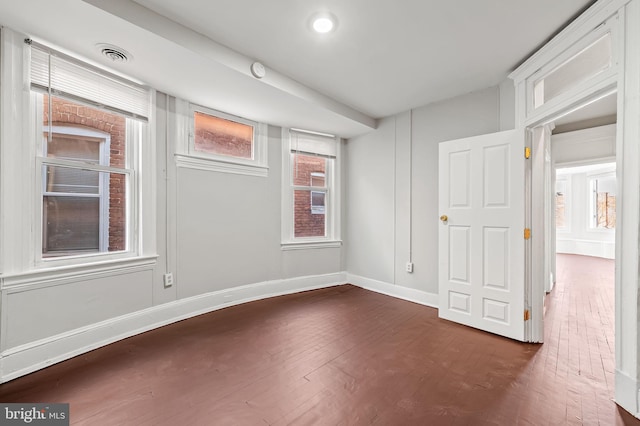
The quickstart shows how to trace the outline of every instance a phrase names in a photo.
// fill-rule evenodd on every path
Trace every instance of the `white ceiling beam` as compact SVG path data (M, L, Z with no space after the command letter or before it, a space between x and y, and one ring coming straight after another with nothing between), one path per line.
M215 61L240 73L253 77L250 70L251 65L255 60L229 48L193 30L130 0L83 0L83 1L122 19L204 57ZM376 129L376 119L331 98L304 85L291 78L272 69L267 68L265 76L260 81L290 95L319 106L372 129Z

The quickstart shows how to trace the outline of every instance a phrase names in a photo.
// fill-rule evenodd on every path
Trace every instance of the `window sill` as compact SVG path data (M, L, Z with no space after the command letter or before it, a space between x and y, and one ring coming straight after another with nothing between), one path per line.
M289 242L281 244L281 251L298 250L316 249L331 248L338 248L342 246L342 240L332 240L330 241L320 241L298 242Z
M11 292L15 292L37 288L54 286L68 283L72 281L83 281L89 278L98 278L104 276L117 275L134 271L151 269L157 262L157 255L151 256L140 256L125 258L96 261L95 262L35 269L19 273L0 275L0 281L2 289L11 289Z
M175 154L176 163L178 167L209 171L228 173L252 176L267 177L269 168L265 165L253 164L247 164L235 162L196 156L179 154Z

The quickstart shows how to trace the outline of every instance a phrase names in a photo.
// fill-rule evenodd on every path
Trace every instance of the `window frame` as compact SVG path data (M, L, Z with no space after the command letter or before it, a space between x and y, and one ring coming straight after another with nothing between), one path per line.
M177 151L175 156L177 166L195 169L264 177L268 177L268 125L203 106L182 100L176 99L175 109L176 115L176 135L179 141L176 145ZM195 149L195 112L201 113L222 119L248 125L253 127L252 159L203 152Z
M99 166L108 166L110 161L110 156L111 134L90 127L74 126L51 126L51 133L61 135L72 138L81 138L90 142L99 144ZM108 173L101 173L99 180L98 194L87 194L82 196L90 198L99 198L99 252L104 252L108 251L109 233L109 202L110 181ZM48 157L48 146L46 138L43 136L42 147L42 159L37 162L42 163L41 169L42 215L41 223L45 220L44 201L44 197L49 196L77 196L77 194L71 195L61 195L70 193L52 192L46 191L46 175L44 172L44 167L49 166L60 167L64 167L57 161ZM41 256L42 255L44 259L45 244L43 243ZM42 234L43 241L45 237L44 228ZM49 160L44 163L43 159ZM37 102L40 108L41 103Z
M42 133L37 134L36 117L36 104L32 98L35 93L47 93L40 88L31 86L31 62L32 44L26 35L3 27L0 51L0 63L2 67L0 74L0 114L2 122L2 154L0 158L0 231L3 236L0 246L0 270L5 288L27 288L32 286L55 285L56 280L74 275L113 274L133 268L148 268L155 264L158 256L156 250L156 212L154 208L140 208L155 205L156 178L156 147L151 141L156 116L155 101L156 93L154 89L115 75L118 81L125 81L138 88L138 95L144 92L148 109L145 115L121 113L132 118L126 131L128 140L136 139L139 143L135 147L131 144L132 155L128 155L135 172L129 182L132 189L128 195L127 204L130 208L131 216L129 237L131 242L127 252L105 253L90 256L68 257L57 260L40 261L41 247L41 216L38 208L40 201L41 172L36 160L42 143ZM89 65L84 61L60 53L61 56L85 67L96 75L96 80L113 76L110 72ZM85 102L73 97L71 101L93 107L97 105L89 99ZM53 284L42 284L51 279ZM106 107L108 113L115 112Z
M30 96L34 137L36 139L35 148L34 191L35 195L33 249L35 267L45 268L114 260L133 257L141 255L138 231L141 228L138 215L138 203L141 198L141 189L138 183L137 169L140 165L139 161L143 138L147 137L144 131L144 126L137 120L125 116L126 129L125 134L125 163L123 168L100 164L93 165L80 161L52 158L46 156L46 138L42 137L46 129L43 123L43 106L42 97L45 95L31 89ZM103 251L73 254L56 257L45 257L43 251L43 226L45 185L43 168L48 165L53 166L82 169L106 173L120 174L126 176L125 189L125 249L111 252ZM75 127L71 126L52 126L52 130L56 128L76 133L76 137L83 132L96 134L101 134L100 130L96 129ZM108 248L108 224L105 244ZM100 109L94 106L89 108Z
M588 173L586 177L586 181L587 199L589 204L589 208L587 212L587 232L606 233L611 233L615 232L615 228L597 227L597 199L595 191L593 189L594 181L605 178L612 178L616 181L616 171L600 171L592 173ZM616 189L617 187L617 181L616 183Z
M282 235L281 250L288 250L324 248L331 247L340 247L342 243L340 238L341 164L341 140L336 136L296 129L282 128ZM292 146L292 131L299 133L307 133L317 136L325 136L328 140L332 139L336 144L336 158L325 158L331 161L326 161L325 174L325 187L306 185L295 185L293 179L294 168ZM321 192L325 194L325 235L321 237L294 237L295 226L294 207L295 192L300 190L312 192Z
M574 94L583 91L585 87L594 87L615 77L618 71L618 53L616 48L618 37L617 29L614 20L610 18L600 26L584 35L567 49L551 59L544 65L525 79L525 117L533 121L537 117L544 117L559 104L563 103ZM609 67L567 89L536 107L536 84L588 48L601 38L608 34L611 38L611 58Z
M326 198L327 194L326 190L323 190L314 189L310 190L310 202L311 214L325 214L326 216ZM320 205L315 205L314 202L314 194L321 194L325 197L323 198L324 204Z

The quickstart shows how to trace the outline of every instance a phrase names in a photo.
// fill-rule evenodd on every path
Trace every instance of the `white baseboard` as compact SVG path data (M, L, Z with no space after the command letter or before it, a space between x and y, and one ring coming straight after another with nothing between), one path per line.
M347 274L347 282L356 286L369 290L390 296L420 304L435 308L438 308L438 295L410 288L392 284L352 274Z
M160 305L97 323L6 350L0 356L0 384L106 345L168 324L227 307L261 299L344 284L346 280L346 272L270 281L243 286L205 294Z
M566 239L558 238L556 245L556 253L573 254L605 258L608 259L615 259L615 242L606 241L588 240Z
M615 402L627 411L636 417L640 418L640 383L635 379L616 369L615 378Z

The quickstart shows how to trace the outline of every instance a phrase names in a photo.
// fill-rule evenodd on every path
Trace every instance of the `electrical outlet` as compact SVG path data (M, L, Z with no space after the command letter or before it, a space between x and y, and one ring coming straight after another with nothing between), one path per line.
M409 262L406 263L406 272L411 273L413 272L413 263L409 261Z
M172 286L173 284L173 277L172 273L165 273L163 277L164 283L164 287L167 288Z

